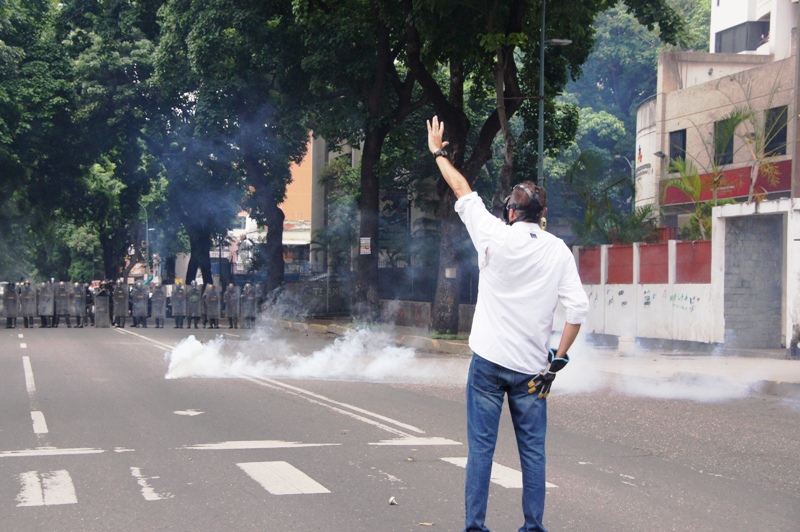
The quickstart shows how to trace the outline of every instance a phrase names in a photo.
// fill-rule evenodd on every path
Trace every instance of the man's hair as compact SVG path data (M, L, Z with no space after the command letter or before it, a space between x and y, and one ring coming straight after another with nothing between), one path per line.
M516 185L512 190L507 203L507 208L514 208L520 216L524 216L524 220L528 222L539 223L546 205L546 192L544 188L538 186L531 181L525 181Z

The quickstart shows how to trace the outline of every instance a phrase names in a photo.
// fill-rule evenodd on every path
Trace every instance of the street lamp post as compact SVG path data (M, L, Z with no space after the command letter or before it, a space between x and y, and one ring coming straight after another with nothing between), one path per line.
M546 11L546 0L542 0L542 6L541 28L540 49L540 58L539 67L540 71L539 86L538 126L537 165L537 183L541 186L545 186L544 169L544 121L545 79L544 69L545 57L545 45L566 46L573 42L567 39L557 39L545 40L545 33Z

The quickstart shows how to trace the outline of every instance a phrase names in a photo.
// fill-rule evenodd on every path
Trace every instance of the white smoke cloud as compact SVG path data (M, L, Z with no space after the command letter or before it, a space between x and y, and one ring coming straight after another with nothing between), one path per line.
M310 354L297 353L281 336L281 330L264 327L255 330L251 336L237 341L229 341L220 337L204 343L191 336L180 342L164 359L168 362L167 379L196 377L213 378L233 378L245 375L260 377L444 385L451 386L465 386L469 357L422 356L413 349L394 345L391 333L363 328L348 332L325 347ZM571 361L558 375L552 389L552 396L608 391L633 396L706 402L716 402L739 398L758 391L764 380L771 377L761 370L757 360L734 360L730 357L709 355L681 356L667 356L661 351L628 346L623 357L618 350L597 348L580 336L570 350ZM551 343L556 346L560 335L555 334Z
M169 365L166 378L209 377L227 378L245 375L263 377L301 378L377 382L456 384L465 382L468 360L422 358L411 348L394 346L389 334L364 329L348 332L329 345L309 355L297 354L271 330L262 329L251 338L237 342L228 342L220 337L203 344L192 335L180 342L165 358Z

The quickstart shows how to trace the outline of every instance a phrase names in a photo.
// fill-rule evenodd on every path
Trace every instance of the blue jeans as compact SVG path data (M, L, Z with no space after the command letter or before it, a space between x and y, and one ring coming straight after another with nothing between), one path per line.
M534 377L501 367L473 353L466 390L468 443L469 449L466 470L465 502L466 512L466 532L488 532L485 522L492 465L504 397L508 394L509 406L516 437L523 477L522 505L525 523L518 532L537 531L546 531L542 524L545 498L545 467L546 399L538 399L538 393L528 394L528 382Z

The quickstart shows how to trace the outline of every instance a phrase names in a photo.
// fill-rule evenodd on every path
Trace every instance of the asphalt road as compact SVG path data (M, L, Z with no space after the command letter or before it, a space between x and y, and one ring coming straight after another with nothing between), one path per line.
M468 358L385 349L380 338L337 340L331 335L282 331L139 329L65 329L3 329L0 333L0 530L175 530L376 531L461 530L463 509L463 461L466 456L463 387ZM646 399L610 393L559 395L556 390L549 400L548 493L545 523L551 531L660 530L797 530L800 519L800 405L773 397L751 397L720 403ZM518 459L508 416L502 422L487 524L495 531L514 531L521 523ZM191 333L204 343L188 341L173 347ZM192 374L218 377L165 378Z

